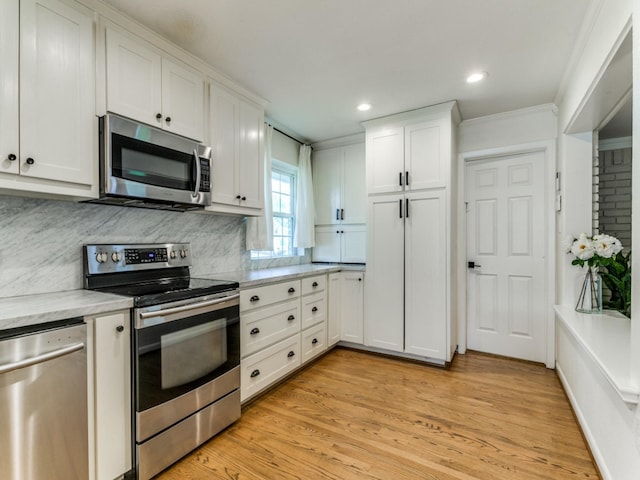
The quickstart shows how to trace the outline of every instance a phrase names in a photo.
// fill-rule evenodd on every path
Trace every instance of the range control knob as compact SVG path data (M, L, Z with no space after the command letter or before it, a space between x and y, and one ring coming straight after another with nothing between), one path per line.
M171 259L175 259L176 257L176 251L173 251L173 249L170 253L170 257Z
M107 261L108 257L106 253L107 252L96 253L96 261L99 263L104 263Z
M111 256L112 261L115 263L116 263L120 261L122 257L121 258L121 253L117 252L113 252Z
M188 253L188 251L186 250L181 250L180 253L180 257L182 258L186 258Z

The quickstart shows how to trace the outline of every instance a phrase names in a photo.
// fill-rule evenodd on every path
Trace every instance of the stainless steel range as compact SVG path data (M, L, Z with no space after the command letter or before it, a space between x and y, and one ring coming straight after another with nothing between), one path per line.
M132 366L134 425L133 451L136 477L141 480L149 479L232 423L240 417L240 351L238 282L190 278L191 261L190 244L84 245L85 288L133 297L132 324Z

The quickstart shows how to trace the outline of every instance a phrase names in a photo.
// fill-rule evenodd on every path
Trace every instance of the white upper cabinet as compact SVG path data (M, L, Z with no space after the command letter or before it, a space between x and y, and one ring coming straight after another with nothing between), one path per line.
M239 150L238 173L238 190L236 196L240 195L240 202L243 207L262 209L263 205L264 182L263 135L264 114L262 109L240 100L239 113Z
M0 91L0 174L8 173L16 175L0 176L0 188L88 197L92 195L97 157L94 147L97 133L94 110L95 100L94 88L93 21L90 11L74 2L70 3L58 0L2 1L0 8L0 48L2 87Z
M212 156L212 206L208 210L249 215L259 215L263 212L264 196L264 177L263 134L264 114L262 109L221 86L213 83L210 86L210 116Z
M439 188L447 186L449 182L450 163L452 162L451 151L450 121L446 118L441 118L412 125L405 127L405 137L404 160L405 167L404 178L404 184L405 190L420 190L430 188Z
M107 110L149 125L155 126L195 140L204 140L204 76L199 72L176 60L163 56L154 48L143 41L111 29L106 28L106 76Z
M367 193L371 194L403 191L405 169L404 164L404 130L401 126L397 128L384 128L367 131L366 138L366 161Z
M331 225L340 223L340 210L342 181L341 168L343 161L342 149L336 148L313 152L312 175L314 186L314 200L316 211L315 225Z
M19 133L17 120L19 115L18 92L19 86L18 82L19 36L19 5L18 0L0 1L0 61L2 65L0 69L0 114L0 172L19 173Z
M315 151L313 155L313 164L314 197L316 210L316 245L313 250L313 261L356 263L364 263L366 259L366 236L367 200L365 174L365 155L364 144L361 143Z
M313 158L314 197L316 209L316 225L351 224L366 224L366 212L367 198L365 176L365 156L364 143L316 151Z
M445 187L447 185L451 159L451 130L446 119L437 118L406 126L374 128L367 131L367 190L369 194L388 193Z

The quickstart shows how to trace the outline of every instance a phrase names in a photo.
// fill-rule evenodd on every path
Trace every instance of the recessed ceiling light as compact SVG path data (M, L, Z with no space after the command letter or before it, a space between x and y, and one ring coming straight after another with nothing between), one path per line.
M466 83L475 83L480 81L484 79L488 76L487 72L475 72L467 77L466 81L468 82Z
M367 103L363 103L359 105L358 104L357 109L360 111L367 111L371 109L371 104Z

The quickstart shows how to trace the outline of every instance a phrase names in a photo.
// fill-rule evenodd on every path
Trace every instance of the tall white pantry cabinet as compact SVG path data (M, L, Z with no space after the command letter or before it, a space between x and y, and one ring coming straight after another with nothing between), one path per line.
M455 135L460 116L456 101L364 122L366 130L366 167L368 202L367 279L365 286L365 310L364 343L370 348L396 352L406 356L444 364L450 361L456 349L455 286L455 271L453 267L455 230Z

